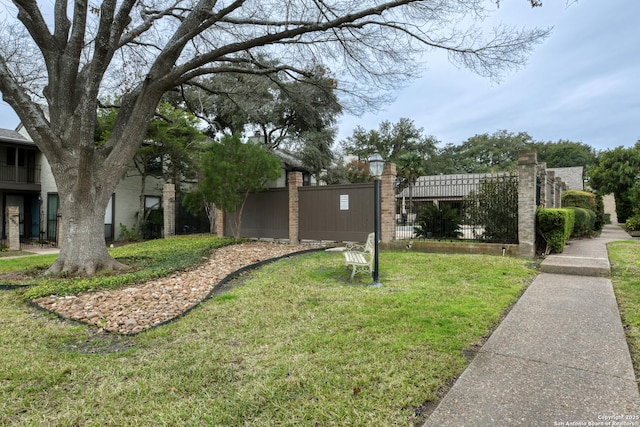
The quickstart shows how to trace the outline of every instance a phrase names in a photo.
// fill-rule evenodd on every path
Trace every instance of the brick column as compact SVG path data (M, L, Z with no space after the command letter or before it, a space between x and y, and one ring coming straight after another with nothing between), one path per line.
M12 251L20 251L20 231L19 224L20 220L19 215L19 206L9 206L6 208L7 228L8 249Z
M164 184L163 189L163 214L164 238L173 237L176 233L176 215L175 184Z
M519 150L518 163L518 224L519 256L528 257L534 258L535 254L535 240L536 198L536 189L537 155L535 150L531 149Z
M556 206L554 207L561 208L562 206L562 187L563 183L560 177L555 177L554 181L555 195L555 202Z
M290 244L295 245L299 244L299 192L298 188L303 185L303 178L301 172L289 172L288 175L289 209L289 240Z
M537 176L540 180L541 185L540 190L540 208L551 207L549 203L549 198L548 200L549 195L547 189L547 176L546 163L542 163L537 166Z
M215 212L216 217L215 222L216 233L218 237L224 237L225 221L225 212L221 209L216 208L216 214Z
M555 172L551 171L547 171L547 178L550 183L549 186L549 194L547 194L547 203L545 207L552 208L557 208L556 201L556 195L555 176Z
M393 163L385 163L383 173L381 180L381 234L380 238L382 242L388 243L395 238L395 229L396 225L395 218L395 202L396 202L394 189L396 177L396 165Z

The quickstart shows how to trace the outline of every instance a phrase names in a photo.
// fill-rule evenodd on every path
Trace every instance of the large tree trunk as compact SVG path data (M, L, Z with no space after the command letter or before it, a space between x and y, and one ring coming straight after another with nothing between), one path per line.
M71 213L63 204L60 241L61 245L60 255L52 266L47 270L47 274L58 273L67 273L83 275L92 275L101 270L119 270L129 268L112 258L108 251L105 243L104 224L104 209L97 211L96 206L78 202Z
M61 230L59 234L60 254L55 263L47 270L47 274L64 273L83 275L93 275L102 270L116 270L128 268L127 266L113 259L107 250L105 239L104 218L109 200L139 145L135 140L117 150L105 150L95 145L92 133L75 130L76 138L68 137L70 148L64 156L50 156L51 169L56 181L60 203L61 223ZM90 116L92 111L83 112ZM69 126L72 132L75 127ZM138 130L138 136L143 131ZM149 110L153 112L153 105Z
M107 250L105 239L104 218L106 207L112 191L111 186L90 185L86 182L79 186L69 186L65 181L59 188L61 219L59 231L60 253L54 264L47 270L47 274L60 273L67 273L85 275L92 275L101 270L117 270L129 268L127 266L113 259Z

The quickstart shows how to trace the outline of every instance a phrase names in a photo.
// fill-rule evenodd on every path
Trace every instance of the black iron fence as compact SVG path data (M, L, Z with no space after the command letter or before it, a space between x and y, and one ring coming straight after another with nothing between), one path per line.
M21 249L26 250L32 248L50 246L57 246L56 232L51 237L43 228L43 218L42 213L35 215L25 215L24 213L20 213L19 217L20 245ZM59 220L59 216L56 220L54 225L49 222L49 226L53 230L57 230Z
M200 233L206 233L210 232L210 227L209 220L206 213L203 208L199 215L194 215L187 210L185 206L183 206L184 194L180 194L176 196L175 205L175 233L178 235L184 235Z
M518 181L517 174L503 173L492 174L465 174L428 176L420 177L411 185L398 181L396 196L396 239L476 240L485 242L518 243Z

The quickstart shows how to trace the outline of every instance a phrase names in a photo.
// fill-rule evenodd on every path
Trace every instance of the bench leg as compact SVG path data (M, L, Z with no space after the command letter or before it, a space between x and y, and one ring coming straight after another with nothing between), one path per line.
M356 272L356 266L354 265L352 265L352 271L351 275L350 280L353 280L354 276Z

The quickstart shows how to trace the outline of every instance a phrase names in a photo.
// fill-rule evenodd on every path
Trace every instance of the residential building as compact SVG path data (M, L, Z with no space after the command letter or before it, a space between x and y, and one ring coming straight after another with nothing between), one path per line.
M17 131L0 129L0 183L2 230L2 236L6 235L7 224L6 211L6 206L18 206L20 211L20 235L27 239L41 239L43 211L41 178L43 173L41 167L43 156L32 141Z
M0 185L2 225L2 238L6 237L7 224L6 211L7 206L18 206L20 211L20 234L22 243L57 244L57 233L59 221L59 199L56 185L48 162L22 126L16 130L0 129ZM117 240L121 238L123 231L133 230L137 223L137 214L140 209L140 196L144 198L145 209L161 209L163 179L150 176L146 178L144 189L142 187L142 178L132 163L117 185L105 212L105 237L107 241Z

